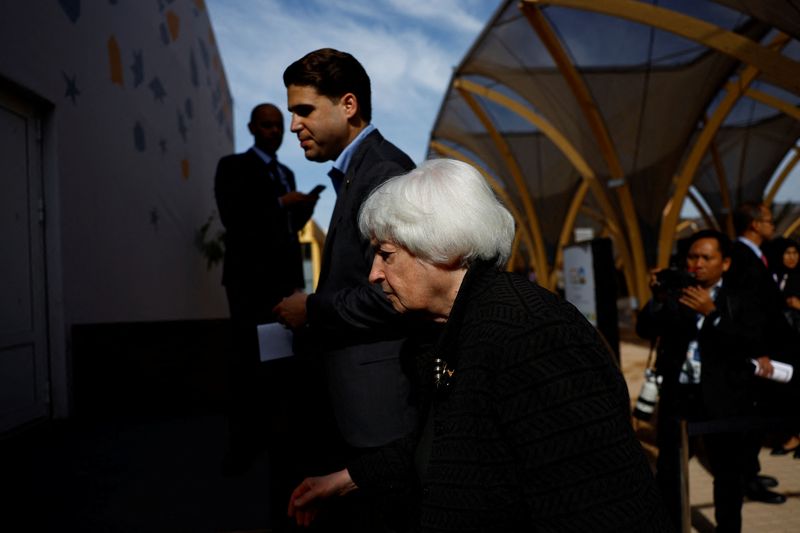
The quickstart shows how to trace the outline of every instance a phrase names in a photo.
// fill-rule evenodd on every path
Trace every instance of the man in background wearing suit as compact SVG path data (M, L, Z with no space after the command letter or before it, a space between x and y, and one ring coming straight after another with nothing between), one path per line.
M282 112L273 104L260 104L253 109L248 127L254 138L254 146L244 153L226 156L219 160L215 180L215 194L220 217L225 230L225 251L222 280L229 304L233 334L233 352L228 359L228 399L229 447L223 467L227 474L239 474L247 470L259 452L267 445L271 455L283 456L288 431L284 419L290 388L288 384L296 376L295 361L287 359L260 364L256 325L275 321L272 309L282 298L303 289L305 285L298 232L309 219L318 197L297 192L294 175L290 169L277 161L276 153L282 142L284 129ZM281 518L286 513L284 507L279 510ZM272 462L286 461L284 456ZM277 466L271 470L277 475Z
M657 437L659 450L656 477L675 528L681 527L680 436L679 417L694 421L745 416L752 413L752 386L755 379L751 359L757 355L765 318L754 305L750 292L729 287L722 275L731 267L731 244L728 237L714 230L702 230L689 239L686 268L694 274L697 284L680 290L676 294L660 286L657 274L651 280L654 296L642 310L637 319L636 332L645 339L660 338L656 367L663 380L660 399ZM741 510L745 488L745 469L743 461L748 443L747 435L740 430L702 435L714 480L714 501L717 532L741 532Z
M779 288L768 269L766 257L760 247L773 237L775 226L769 207L758 202L746 202L737 207L733 215L734 227L738 237L733 246L731 269L725 275L727 285L752 291L757 308L767 319L764 334L759 343L757 375L768 379L773 373L772 358L787 361L787 350L791 343L792 331L782 313L783 301ZM760 465L758 457L765 436L764 431L753 431L749 437L750 441L746 455L746 495L751 500L774 504L783 504L787 498L782 494L769 490L778 485L778 480L771 476L759 475ZM774 414L777 387L783 386L766 380L757 380L755 387L755 399L758 412L765 415Z
M284 299L274 310L281 321L295 329L303 328L315 341L310 351L321 358L327 378L327 385L338 431L346 444L345 453L351 456L388 443L407 434L415 427L416 413L410 402L408 381L402 370L399 356L404 334L398 314L378 286L369 283L368 277L374 253L370 242L362 238L358 230L357 217L362 203L370 192L385 180L415 167L408 156L384 138L371 123L371 93L369 77L363 67L352 55L331 49L322 49L310 53L290 65L284 72L284 83L287 88L288 108L292 115L291 126L308 160L334 163L329 173L337 196L325 243L318 286L314 294L297 293ZM379 531L381 519L371 514L375 506L359 500L365 496L356 494L349 502L343 503L351 520L348 531Z

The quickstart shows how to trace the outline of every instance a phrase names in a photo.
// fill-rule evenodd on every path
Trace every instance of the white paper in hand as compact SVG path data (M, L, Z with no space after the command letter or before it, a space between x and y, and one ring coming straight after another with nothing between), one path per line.
M792 380L794 369L792 365L780 361L772 360L771 363L773 367L773 374L767 379L783 383L787 383ZM751 361L755 366L755 370L757 373L759 366L758 361L752 358Z
M271 360L285 358L293 355L292 343L293 339L293 332L279 323L270 323L257 325L260 359L263 362Z

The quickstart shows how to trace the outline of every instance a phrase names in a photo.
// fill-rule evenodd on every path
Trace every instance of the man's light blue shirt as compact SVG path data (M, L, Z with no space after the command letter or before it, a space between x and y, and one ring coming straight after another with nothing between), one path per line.
M368 124L348 145L340 154L334 162L333 166L328 173L337 196L345 175L353 155L358 146L366 136L376 129L372 124Z
M374 125L368 124L348 145L337 158L332 166L344 174L347 172L350 162L355 151L364 138L376 129Z

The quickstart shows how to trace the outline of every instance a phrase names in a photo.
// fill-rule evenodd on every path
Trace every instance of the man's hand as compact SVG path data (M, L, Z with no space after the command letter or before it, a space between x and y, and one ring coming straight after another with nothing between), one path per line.
M351 478L347 469L324 476L307 478L291 493L287 512L289 517L294 517L298 526L306 527L310 525L318 513L320 502L333 496L342 496L357 488Z
M650 269L649 287L653 295L654 302L659 304L663 304L667 299L667 291L663 288L658 280L658 273L665 269L660 268Z
M693 310L707 316L716 309L714 302L711 297L710 291L706 289L696 286L691 286L683 289L683 293L679 301L681 303Z
M769 356L762 356L756 359L757 363L756 375L762 377L766 378L770 378L774 372L774 368L772 364Z
M279 322L293 329L297 329L306 324L306 301L308 294L301 292L297 292L289 296L284 298L279 304L274 307L272 311L276 316Z
M786 302L787 306L791 308L800 310L800 298L799 298L795 296L790 296L786 298Z
M664 269L658 268L650 269L649 286L651 290L652 291L659 286L659 283L657 279L657 273Z
M313 207L319 199L319 195L310 195L297 191L291 191L278 198L282 206L287 207L301 205L305 204L306 207Z

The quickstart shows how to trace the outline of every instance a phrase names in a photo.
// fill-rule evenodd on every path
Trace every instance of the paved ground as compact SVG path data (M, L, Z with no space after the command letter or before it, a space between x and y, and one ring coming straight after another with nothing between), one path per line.
M264 482L269 464L263 456L246 475L235 478L222 477L219 470L224 445L225 425L221 415L208 414L175 418L132 420L108 420L88 425L72 423L58 424L13 444L0 443L0 531L16 531L14 524L29 524L28 531L46 532L64 531L132 533L149 532L268 533L271 521L266 506L269 491ZM787 504L777 505L745 502L743 513L745 533L800 532L800 461L789 456L772 457L765 448L761 455L763 472L780 479L779 491L788 497ZM713 502L711 494L711 478L694 458L690 464L690 498L693 510L693 531L704 533L713 531ZM633 399L638 395L648 350L628 335L622 345L622 361ZM638 431L647 451L654 453L652 428L639 424Z
M746 501L743 508L743 533L793 533L800 532L800 459L795 459L791 456L771 456L768 449L763 448L760 457L763 474L771 475L779 479L780 484L775 490L787 496L787 503L779 505L773 505L756 502ZM713 531L714 515L712 489L712 478L694 457L690 462L690 500L692 508L692 532L708 533ZM643 373L648 355L649 347L629 338L621 344L622 369L627 381L633 403L641 386ZM641 424L638 431L644 442L645 449L652 453L655 449L648 443L652 438L651 428Z

